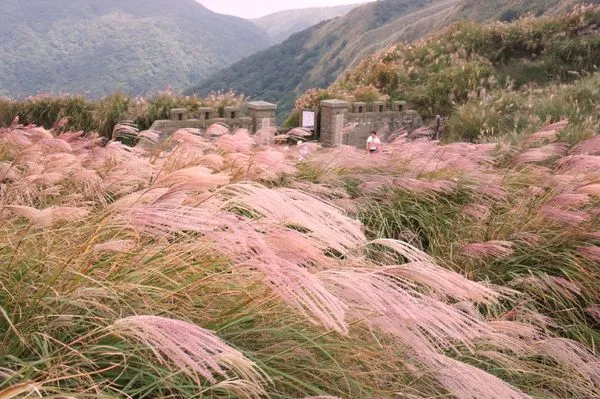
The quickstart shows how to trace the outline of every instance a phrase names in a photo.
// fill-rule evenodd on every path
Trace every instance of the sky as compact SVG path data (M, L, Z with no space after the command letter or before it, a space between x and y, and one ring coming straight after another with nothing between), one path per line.
M234 15L239 17L248 18L257 18L275 12L290 9L331 6L358 3L365 3L373 0L196 0L213 11L224 14Z

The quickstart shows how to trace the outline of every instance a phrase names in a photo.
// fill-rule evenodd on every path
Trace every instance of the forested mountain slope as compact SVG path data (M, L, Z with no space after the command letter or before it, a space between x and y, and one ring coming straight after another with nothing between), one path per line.
M327 7L316 7L300 9L286 10L267 15L263 17L250 20L267 32L271 37L275 43L281 43L294 33L301 31L317 24L323 21L339 17L344 15L357 6L356 4L346 5Z
M578 1L580 0L515 0L497 1L475 0L462 0L457 8L455 19L468 19L481 21L492 20L510 21L527 15L534 16L539 16L563 11L567 11L577 4L598 4L600 1L596 0Z
M0 15L0 95L22 96L45 92L70 92L97 96L120 90L135 94L168 87L183 88L232 63L270 45L270 39L264 31L249 21L239 18L214 13L193 0L3 0Z

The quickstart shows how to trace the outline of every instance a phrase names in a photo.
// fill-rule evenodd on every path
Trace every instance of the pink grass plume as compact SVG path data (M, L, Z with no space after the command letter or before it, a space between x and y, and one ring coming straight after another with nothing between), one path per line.
M222 340L211 332L192 324L183 321L161 317L151 316L131 316L117 321L109 327L113 332L127 339L138 341L150 349L161 363L170 363L185 374L196 380L200 386L199 375L215 385L218 377L227 378L235 377L245 380L256 388L262 386L265 382L263 374L258 368L255 363L246 358L242 353L228 345Z
M509 241L499 241L491 241L480 243L474 243L462 245L461 251L465 256L476 259L502 258L510 255L514 252L512 248L514 244Z

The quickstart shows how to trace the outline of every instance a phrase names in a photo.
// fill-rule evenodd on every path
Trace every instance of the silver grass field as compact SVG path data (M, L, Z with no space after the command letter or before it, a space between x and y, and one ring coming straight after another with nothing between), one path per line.
M0 129L0 399L27 398L588 398L600 397L600 359L597 346L600 322L600 217L600 139L597 135L574 145L560 140L566 120L509 144L443 144L433 141L409 141L401 135L376 156L351 147L324 149L306 143L307 158L298 162L300 147L275 144L261 147L255 136L214 126L204 132L181 130L161 144L156 133L118 124L111 142L102 146L99 135L17 124ZM133 148L120 143L122 136L139 142Z

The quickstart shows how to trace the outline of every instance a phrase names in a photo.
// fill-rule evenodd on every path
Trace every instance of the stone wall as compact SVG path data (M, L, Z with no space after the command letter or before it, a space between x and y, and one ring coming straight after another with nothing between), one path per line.
M343 144L359 147L366 146L366 141L372 131L376 131L380 137L384 138L389 134L402 128L411 131L419 128L422 124L422 120L416 111L406 110L401 112L389 110L385 110L381 112L348 113L344 126Z
M210 126L216 123L221 123L225 124L231 128L231 130L242 129L246 129L251 130L252 122L252 118L246 117L239 117L234 119L223 118L205 119L168 120L158 120L154 122L150 129L160 132L161 139L165 139L178 130L186 128L205 130Z
M416 111L408 110L405 102L397 101L390 104L383 102L374 102L370 104L362 102L349 103L338 99L321 101L320 112L320 129L319 134L320 140L325 147L333 147L341 145L364 147L370 132L375 131L384 139L391 133L403 128L410 132L422 126L422 119ZM261 132L260 142L264 144L271 143L277 129L276 122L277 105L261 101L247 103L247 111L233 107L225 107L224 112L224 118L219 118L217 110L212 108L200 108L193 113L196 118L190 119L187 109L172 109L170 113L170 120L159 120L154 122L151 129L161 132L161 138L165 139L179 129L186 128L205 130L214 123L221 123L227 125L233 130L246 129L252 133Z
M321 102L321 124L320 137L324 146L332 146L347 145L361 147L366 146L366 141L371 132L376 131L383 139L391 133L400 129L412 131L422 126L422 119L416 111L408 110L405 102L397 101L388 105L384 102L376 102L369 104L362 102L349 103L341 100L327 100Z
M253 133L255 133L263 128L276 127L275 121L277 108L275 104L268 103L262 101L252 102L247 104L247 116L241 109L234 107L224 107L224 118L220 118L217 110L210 107L200 108L195 112L196 118L188 118L188 113L186 109L171 109L169 120L156 120L150 128L161 133L161 138L166 138L179 129L188 128L204 130L213 124L217 123L221 123L229 126L231 130L246 129Z

